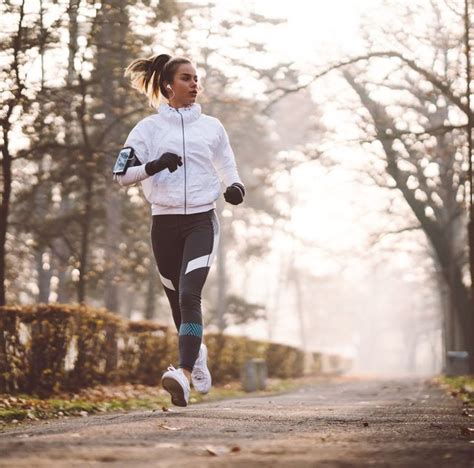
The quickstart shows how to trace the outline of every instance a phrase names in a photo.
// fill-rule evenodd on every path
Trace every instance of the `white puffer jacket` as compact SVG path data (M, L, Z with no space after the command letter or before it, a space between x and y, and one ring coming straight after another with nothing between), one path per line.
M226 131L218 119L201 113L201 106L195 103L187 107L176 109L166 104L160 104L157 113L141 120L131 131L123 146L132 146L142 165L128 168L126 174L116 177L121 185L130 185L141 181L144 194L151 205L153 215L160 214L190 214L207 211L215 207L215 202L221 193L221 180L227 186L236 182L243 185L237 170L234 155ZM171 174L167 168L150 177L145 171L145 164L160 157L166 151L182 156L183 165Z

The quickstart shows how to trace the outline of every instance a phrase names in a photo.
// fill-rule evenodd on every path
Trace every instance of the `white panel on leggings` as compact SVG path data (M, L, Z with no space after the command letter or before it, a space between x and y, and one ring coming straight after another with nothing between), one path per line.
M219 240L219 229L217 228L214 233L213 246L211 253L209 255L205 255L189 261L186 268L185 275L192 271L199 268L206 267L210 267L215 257Z
M162 276L160 272L159 274L160 278L163 285L167 288L171 290L175 291L175 289L171 281L171 280L168 279Z
M207 267L210 255L205 255L192 260L188 262L185 274L187 274L192 271L198 269L198 268Z
M214 259L216 255L219 242L220 228L218 220L216 216L214 215L213 221L215 222L214 229L214 238L213 249L210 255L209 264L209 266L212 265Z

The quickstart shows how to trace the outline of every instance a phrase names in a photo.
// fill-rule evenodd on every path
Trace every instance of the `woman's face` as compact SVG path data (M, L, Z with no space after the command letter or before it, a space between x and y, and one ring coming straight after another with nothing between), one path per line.
M185 63L187 64L181 64L177 69L172 84L170 82L171 90L168 89L169 101L172 106L178 108L188 106L194 103L196 100L198 92L198 79L195 67L191 64Z

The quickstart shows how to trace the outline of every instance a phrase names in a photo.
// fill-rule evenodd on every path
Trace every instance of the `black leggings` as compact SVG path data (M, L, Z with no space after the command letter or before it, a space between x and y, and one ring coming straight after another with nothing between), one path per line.
M203 333L201 305L201 293L217 249L219 234L219 224L214 209L206 212L187 215L153 215L152 220L151 237L153 250L160 278L171 306L173 318L179 335L179 352L180 356L179 367L192 371L195 362L199 353Z

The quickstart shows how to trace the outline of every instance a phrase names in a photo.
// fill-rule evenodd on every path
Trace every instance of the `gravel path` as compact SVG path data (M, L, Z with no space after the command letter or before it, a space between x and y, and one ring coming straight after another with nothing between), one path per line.
M270 397L253 397L192 405L187 408L173 408L169 411L136 411L31 423L0 433L0 467L86 467L90 466L137 467L151 466L200 468L209 466L324 467L372 466L421 467L474 467L474 443L470 443L468 427L474 427L473 418L462 414L462 404L422 380L367 380L352 378L340 378L333 381L313 384L294 392Z

